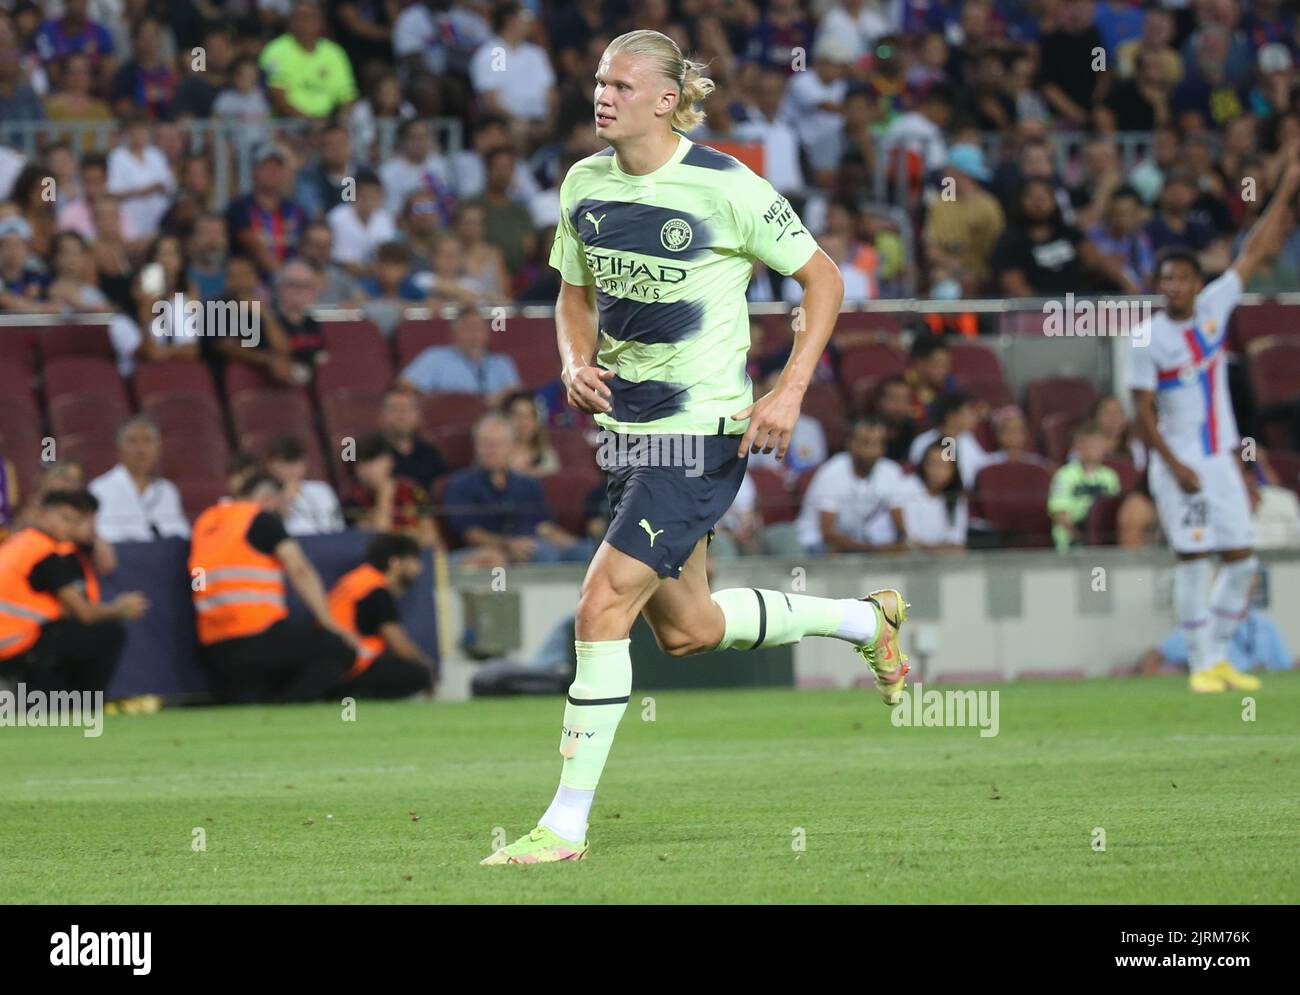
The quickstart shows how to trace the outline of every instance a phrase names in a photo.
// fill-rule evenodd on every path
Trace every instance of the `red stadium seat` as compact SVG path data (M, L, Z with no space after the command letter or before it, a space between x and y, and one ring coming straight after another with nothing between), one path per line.
M580 538L586 535L584 507L586 498L591 489L602 482L600 476L594 473L560 473L538 479L553 519L559 527Z
M550 443L555 450L562 468L560 476L566 476L571 473L592 474L598 472L596 457L598 450L588 441L585 430L573 428L556 428L549 431L548 436Z
M264 458L271 442L280 436L287 434L295 434L301 440L305 448L308 479L332 481L335 467L341 460L327 460L314 431L287 431L282 425L272 428L254 428L241 432L235 432L239 450L252 453L260 458Z
M538 388L559 378L560 362L556 341L554 318L538 318L509 315L500 331L493 331L489 340L489 350L509 355L514 362L524 387Z
M952 374L958 385L964 389L971 390L971 383L1001 382L1006 380L997 353L990 347L980 343L949 337L944 341L949 347L952 358Z
M193 434L180 431L168 432L164 430L161 448L159 467L162 476L175 481L182 479L225 480L226 465L229 457L229 446L224 433L204 432Z
M141 397L140 411L158 424L165 435L171 432L194 435L210 432L224 436L226 431L224 417L215 394L210 392L174 391L156 391Z
M843 395L836 385L820 380L810 385L804 397L801 413L814 418L820 423L826 438L828 452L833 453L837 452L843 447L848 428L847 405Z
M82 435L73 433L56 439L56 459L77 461L82 464L86 480L88 481L106 472L118 462L117 446L111 435L106 439L99 435Z
M65 393L51 398L48 407L51 431L56 438L72 434L80 434L90 437L113 439L119 427L131 414L124 400L111 393L82 395Z
M1001 379L973 379L959 384L959 389L964 390L986 404L992 410L1009 405L1015 404L1015 396L1009 385Z
M112 360L114 356L107 324L68 324L40 328L36 334L36 343L45 364L56 358L70 356L95 357Z
M451 338L451 326L448 320L440 318L427 318L425 319L406 319L399 323L395 335L396 356L399 371L407 366L424 348L450 344Z
M1085 521L1085 537L1088 545L1114 545L1117 541L1117 527L1118 511L1124 499L1124 495L1097 498L1093 503Z
M781 474L767 467L751 466L746 470L757 490L757 509L765 524L772 524L793 521L797 516L799 508L799 497L791 492Z
M0 326L0 366L14 366L30 372L35 366L35 337L39 330L36 326L15 325Z
M1073 415L1068 412L1055 412L1044 417L1041 427L1040 451L1055 463L1063 463L1072 447L1074 430L1084 419Z
M864 381L874 384L884 377L903 374L906 366L906 356L895 346L889 343L879 342L859 344L842 350L840 354L840 380L846 389L851 391Z
M1120 479L1121 495L1125 495L1136 487L1140 479L1141 475L1134 462L1130 457L1119 455L1113 455L1105 458L1105 464L1115 470Z
M422 423L427 431L434 432L449 427L463 427L472 426L488 409L483 397L475 394L453 393L421 395Z
M369 322L328 322L322 324L329 356L327 361L317 366L313 385L316 396L322 398L334 393L343 393L360 390L382 391L391 385L395 377L387 344L378 328Z
M34 386L34 374L30 368L0 357L0 397L17 399L28 402L35 408L36 402Z
M1051 473L1036 465L1025 463L1002 463L983 468L976 480L975 489L982 515L994 530L1003 534L1008 545L1042 546L1050 544L1051 523L1046 509Z
M1081 421L1089 415L1098 398L1098 392L1090 381L1076 377L1050 377L1034 380L1027 384L1025 392L1026 417L1031 438L1038 438L1043 418L1050 414L1064 412Z
M1288 488L1300 497L1300 454L1279 450L1269 450L1267 454L1268 461L1278 480L1279 485Z
M130 406L126 388L113 362L103 358L79 356L60 356L47 361L43 373L44 390L48 402L63 394L112 398L107 403L118 402L129 411Z
M356 438L376 429L383 398L383 391L361 389L356 391L331 394L321 398L320 408L327 435L348 435Z
M462 469L473 464L473 442L471 426L452 424L430 429L427 433L430 440L438 449L451 469Z
M226 495L226 482L223 476L170 478L179 491L185 513L193 521L205 510L215 504Z
M294 390L243 391L232 398L230 404L231 421L236 436L253 431L263 431L273 433L278 430L282 434L312 434L314 430L312 411L305 394Z
M834 332L851 331L865 331L896 334L902 330L902 323L899 315L891 313L858 311L846 311L839 314L836 319Z
M272 378L259 367L240 362L234 362L225 364L224 373L224 391L226 399L231 399L241 393L249 391L262 391L273 390L304 393L304 388L286 385Z
M1248 352L1254 342L1269 336L1300 337L1300 307L1272 302L1266 302L1254 305L1244 305L1235 309L1232 316L1229 345Z
M134 371L133 382L136 397L143 402L144 398L156 393L172 393L180 392L209 395L215 402L217 395L211 374L207 365L201 362L188 360L161 360L138 365Z
M1257 418L1265 427L1264 435L1266 443L1271 446L1283 444L1286 438L1286 424L1293 416L1295 403L1300 402L1300 335L1272 335L1253 341L1247 349L1250 379L1253 391Z

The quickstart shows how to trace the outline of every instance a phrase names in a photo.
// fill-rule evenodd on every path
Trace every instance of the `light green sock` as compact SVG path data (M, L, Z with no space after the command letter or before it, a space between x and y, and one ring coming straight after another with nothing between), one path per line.
M809 635L845 638L842 629L846 613L846 601L761 589L739 588L719 591L712 594L712 598L722 610L725 618L725 635L715 649L747 649L780 646L794 643Z
M576 641L577 668L575 678L569 689L565 711L560 752L564 758L560 782L564 787L592 790L596 788L611 748L615 732L628 704L632 675L629 647L630 639L596 642Z

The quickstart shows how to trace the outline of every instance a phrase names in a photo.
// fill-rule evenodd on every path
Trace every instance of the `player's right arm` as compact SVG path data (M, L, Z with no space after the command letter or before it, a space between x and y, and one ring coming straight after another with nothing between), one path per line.
M1147 445L1161 456L1185 493L1195 493L1200 490L1200 479L1195 471L1177 459L1159 430L1155 401L1155 390L1135 388L1131 392L1134 408L1134 421L1139 435Z
M612 411L611 392L605 382L614 375L613 371L594 366L598 324L594 284L578 285L562 280L555 313L557 340L562 366L561 379L566 389L568 402L576 408L589 413L608 413Z
M320 625L338 635L354 649L359 650L360 645L356 635L335 623L329 611L328 596L321 578L295 539L286 537L275 546L274 555L279 561L289 582Z
M1288 209L1300 188L1300 144L1291 146L1290 161L1266 210L1251 229L1231 266L1238 274L1243 284L1248 283L1253 273L1265 258L1276 253L1284 227L1288 219Z

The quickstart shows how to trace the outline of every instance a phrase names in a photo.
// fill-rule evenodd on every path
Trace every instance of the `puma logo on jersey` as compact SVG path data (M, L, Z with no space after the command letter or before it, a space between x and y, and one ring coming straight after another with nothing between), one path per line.
M650 546L653 548L654 541L657 536L663 533L664 529L656 530L652 530L652 525L644 518L640 520L639 524L646 532L650 538Z
M603 214L598 218L594 217L592 213L589 210L585 215L586 220L590 222L595 230L596 234L599 234L601 223L608 214Z

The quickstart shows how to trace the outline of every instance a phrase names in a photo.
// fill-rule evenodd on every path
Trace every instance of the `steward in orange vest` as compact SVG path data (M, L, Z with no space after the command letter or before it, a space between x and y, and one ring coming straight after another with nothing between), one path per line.
M86 491L51 491L42 498L31 527L22 529L0 545L0 668L33 688L49 691L62 690L104 691L117 667L126 636L122 621L141 618L149 608L146 598L138 592L123 593L108 604L99 603L97 581L92 600L74 539L88 515L92 523L97 501Z
M354 697L397 698L431 690L436 665L409 636L399 620L398 601L418 578L423 569L419 545L410 536L394 533L375 535L368 546L365 562L340 578L329 594L330 613L336 623L358 637L360 649L340 691L341 695Z
M355 660L357 639L331 619L324 585L298 543L287 534L282 520L283 488L276 478L257 473L245 481L236 500L224 500L202 512L194 523L189 564L198 638L213 690L219 700L232 703L306 701L320 700L338 685ZM315 618L290 617L286 598L287 580Z

